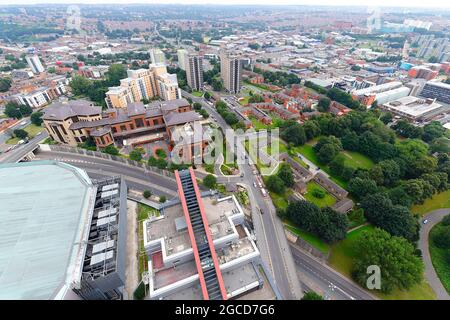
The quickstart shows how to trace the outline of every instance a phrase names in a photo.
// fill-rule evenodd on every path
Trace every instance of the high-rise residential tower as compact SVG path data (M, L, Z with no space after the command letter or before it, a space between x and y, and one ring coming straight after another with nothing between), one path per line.
M179 49L177 52L178 62L179 68L183 69L181 70L186 70L186 56L188 55L188 51L184 49Z
M198 91L203 89L203 58L197 54L190 54L186 56L186 70L187 84L194 90Z
M221 52L220 56L221 64L221 77L223 81L225 89L229 92L235 94L239 92L241 88L242 80L242 64L240 59L238 56L230 55L225 52Z
M164 52L157 48L154 48L149 50L150 58L152 64L160 63L164 63L166 62Z
M32 69L33 73L37 74L43 72L45 69L42 64L38 56L37 55L34 55L30 56L26 56L26 60L31 69Z

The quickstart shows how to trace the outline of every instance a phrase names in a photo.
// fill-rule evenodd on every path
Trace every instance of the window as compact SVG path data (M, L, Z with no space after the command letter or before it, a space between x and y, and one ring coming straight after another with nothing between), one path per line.
M125 125L121 125L120 127L121 131L126 131L127 130Z

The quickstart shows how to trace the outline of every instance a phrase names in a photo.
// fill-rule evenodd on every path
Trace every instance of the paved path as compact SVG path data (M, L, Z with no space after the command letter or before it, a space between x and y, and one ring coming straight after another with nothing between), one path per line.
M423 259L425 266L425 276L430 285L436 294L439 300L450 300L450 296L445 289L438 277L436 273L432 264L429 249L429 233L433 226L437 224L442 220L444 216L450 214L450 209L448 208L446 209L439 209L428 213L424 218L428 220L428 224L422 224L420 232L420 238L418 246L422 253Z

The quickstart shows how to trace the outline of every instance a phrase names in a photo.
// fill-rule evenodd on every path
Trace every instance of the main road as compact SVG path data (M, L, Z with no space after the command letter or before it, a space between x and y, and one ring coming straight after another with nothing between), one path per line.
M254 185L256 178L253 174L253 169L247 161L248 157L242 144L238 150L242 151L237 155L240 160L238 163L239 169L243 177L229 179L230 181L239 182L247 187L252 205L252 215L257 241L261 251L263 258L272 271L276 284L285 300L299 299L302 295L301 286L297 274L294 261L290 251L281 221L277 216L275 209L270 199L263 197L259 188ZM201 104L215 120L224 131L231 128L222 118L211 104L201 97L196 97L182 90L182 95L189 98L193 101ZM239 138L238 143L243 142Z

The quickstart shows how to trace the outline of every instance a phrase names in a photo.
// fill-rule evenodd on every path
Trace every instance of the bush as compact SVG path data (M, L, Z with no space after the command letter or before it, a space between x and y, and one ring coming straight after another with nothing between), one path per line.
M141 300L145 298L145 294L146 290L145 289L145 285L143 281L141 281L138 286L135 290L133 294L135 300Z
M285 191L285 185L283 180L279 177L275 175L271 176L270 175L267 181L267 187L269 190L278 194L283 194Z
M322 296L316 293L316 292L311 291L306 293L305 294L301 299L302 300L324 300Z
M312 195L316 198L317 198L321 199L325 197L326 193L325 194L324 190L319 189L315 189L312 191Z
M450 226L450 214L448 215L446 215L443 219L441 223L442 225L446 226Z
M445 226L438 228L433 234L432 240L435 245L439 248L444 249L450 249L450 227L448 226Z
M109 145L103 149L102 152L112 155L117 155L119 154L119 150L113 145Z
M151 197L152 193L150 190L145 190L143 193L143 197L147 199Z
M141 148L137 148L133 150L129 153L129 158L132 160L139 162L142 160L142 156L145 151Z
M22 129L17 129L13 131L14 135L15 136L20 139L24 139L28 137L28 132Z
M163 195L159 197L159 202L161 203L165 203L166 201L166 197Z
M203 180L203 185L208 188L210 189L214 189L216 187L217 181L216 177L211 174L208 174Z

